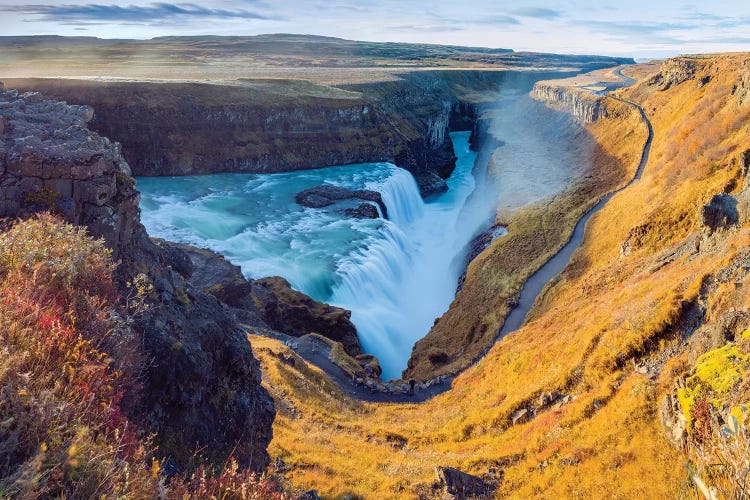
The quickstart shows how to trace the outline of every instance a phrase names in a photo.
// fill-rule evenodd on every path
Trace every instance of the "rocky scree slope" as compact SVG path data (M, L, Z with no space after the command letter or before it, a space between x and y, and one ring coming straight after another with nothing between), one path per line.
M116 82L43 79L8 80L14 87L42 92L46 95L72 103L91 104L96 111L90 123L91 128L122 143L123 153L135 175L149 176L201 174L223 172L253 172L268 173L355 163L389 161L412 172L424 196L443 191L456 162L449 131L472 130L482 101L489 100L501 85L528 90L539 79L556 77L556 72L470 71L423 71L404 73L396 81L326 87L295 80L240 80L231 85L180 83Z
M92 108L48 100L38 93L20 93L0 87L0 217L21 217L40 210L56 212L71 223L86 226L93 237L103 238L119 265L117 270L122 300L122 313L132 319L132 327L142 340L143 354L149 361L144 368L140 387L125 395L128 415L143 431L156 434L160 451L179 466L188 466L197 451L206 460L221 465L231 454L243 465L260 471L269 463L266 448L271 438L271 426L275 413L273 402L260 383L260 370L243 330L228 307L211 295L191 286L185 279L188 272L180 259L152 244L139 220L139 196L129 167L116 143L88 130L87 125L93 114Z

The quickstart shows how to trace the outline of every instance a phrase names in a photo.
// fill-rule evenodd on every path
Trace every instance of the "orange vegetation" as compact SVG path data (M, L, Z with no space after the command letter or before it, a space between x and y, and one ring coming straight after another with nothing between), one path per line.
M18 222L0 233L0 498L209 498L274 498L286 498L273 481L254 477L251 473L238 471L233 462L216 474L205 468L186 478L174 477L168 488L148 439L140 437L135 426L122 414L123 391L137 389L137 370L141 367L140 342L116 310L110 253L101 241L92 240L83 229L64 224L47 214L37 218Z
M572 130L569 137L578 143L577 154L584 173L581 178L562 193L510 213L498 214L497 223L507 227L508 235L497 240L469 265L464 289L459 292L449 310L438 320L428 336L417 343L412 361L417 359L423 362L411 364L407 376L426 380L443 373L452 373L467 366L491 345L509 310L509 304L526 279L541 266L567 242L578 219L605 194L627 182L633 175L638 164L647 132L636 109L614 100L607 100L608 117L584 129L573 123L567 124ZM432 358L449 358L450 362L441 364L427 363ZM431 351L448 355L439 356L419 355Z

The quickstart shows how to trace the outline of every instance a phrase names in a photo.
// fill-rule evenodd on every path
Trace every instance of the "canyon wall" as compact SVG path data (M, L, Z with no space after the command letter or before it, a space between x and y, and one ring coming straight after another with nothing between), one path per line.
M416 71L403 74L399 80L342 86L338 89L298 81L240 80L231 85L187 83L110 82L59 79L30 79L5 81L16 88L37 91L72 104L90 104L95 109L90 128L123 144L123 153L136 176L187 175L226 172L248 172L269 173L355 163L388 161L410 170L417 180L423 195L443 191L456 162L449 134L453 130L471 130L481 102L488 101L501 85L530 89L536 80L563 75L551 72L468 71Z
M556 108L567 112L583 124L591 123L606 115L606 109L602 104L602 99L588 91L586 91L573 87L560 86L553 83L545 83L541 82L534 85L531 95L533 98L551 105Z

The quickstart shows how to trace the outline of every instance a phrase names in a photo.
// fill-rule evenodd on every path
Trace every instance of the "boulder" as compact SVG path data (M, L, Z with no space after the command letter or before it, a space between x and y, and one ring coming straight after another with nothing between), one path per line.
M702 207L701 212L702 221L703 225L709 228L711 232L721 229L732 227L738 225L740 218L737 206L737 199L729 194L721 193L713 196L710 202Z
M537 410L545 409L553 404L563 397L562 395L554 391L552 392L545 392L540 395L537 400L536 405Z
M465 499L475 497L490 497L494 489L492 485L486 482L480 477L474 476L451 467L440 467L436 467L436 472L438 487L443 487L445 497L457 499Z
M530 413L527 408L522 408L512 413L511 419L512 425L518 425L526 423L530 420Z
M295 195L295 200L297 204L312 208L321 208L332 205L340 201L356 199L373 202L379 206L384 217L387 218L387 209L379 192L370 190L351 190L338 186L328 184L324 184L300 192ZM363 206L368 204L363 204L353 210L372 210L368 208L362 209Z

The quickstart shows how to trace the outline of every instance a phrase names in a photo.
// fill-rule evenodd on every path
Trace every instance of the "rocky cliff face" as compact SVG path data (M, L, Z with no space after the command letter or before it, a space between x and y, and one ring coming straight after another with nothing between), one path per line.
M738 80L733 89L733 93L738 99L741 105L745 105L750 103L750 59L748 59L743 61Z
M355 326L350 322L351 311L316 301L304 294L293 289L287 281L279 277L272 277L255 280L247 280L242 273L240 267L233 264L218 253L188 245L156 240L160 246L175 256L184 253L190 263L190 284L209 293L234 309L236 316L246 324L256 327L271 329L297 338L315 333L341 343L349 355L354 356L362 354Z
M696 70L696 66L694 62L688 59L682 58L672 58L664 62L661 67L659 72L649 80L648 84L656 88L661 91L665 91L686 81L694 78Z
M234 86L181 83L103 82L65 80L12 80L13 85L23 89L43 91L46 95L72 103L90 104L96 109L89 127L123 144L123 153L135 175L184 175L223 172L277 172L365 162L390 161L413 172L424 195L446 190L445 180L455 167L455 157L449 135L451 130L470 130L477 113L477 102L486 99L502 84L530 88L534 81L559 75L550 73L523 73L486 71L425 71L404 74L398 81L343 86L339 89L280 82L263 83L241 82Z
M580 122L585 124L594 122L607 113L606 109L602 104L601 99L587 92L574 88L549 84L538 83L534 87L531 94L533 98L545 102L562 109L569 113Z
M0 141L0 217L14 216L40 209L54 210L62 213L69 222L81 225L88 225L93 235L103 238L114 252L114 258L120 258L142 230L138 221L138 194L134 189L129 167L121 155L119 146L100 136L89 132L86 125L93 115L93 108L86 106L69 106L62 102L48 101L39 93L20 94L14 90L5 91L0 86L0 115L2 122Z
M260 384L260 370L243 331L229 308L212 296L191 286L179 272L188 272L182 263L150 242L139 220L139 195L118 145L86 128L92 116L92 108L47 100L41 94L6 91L0 87L0 217L15 217L41 210L57 212L69 222L86 226L93 236L103 238L119 263L118 270L123 300L123 313L133 318L133 327L142 337L144 354L150 361L144 369L142 385L126 396L129 415L141 431L158 433L157 441L163 454L185 466L199 449L205 459L221 464L231 453L244 465L260 470L269 462L266 447L271 438L271 426L275 413L271 398ZM131 309L135 298L140 304L136 312Z

